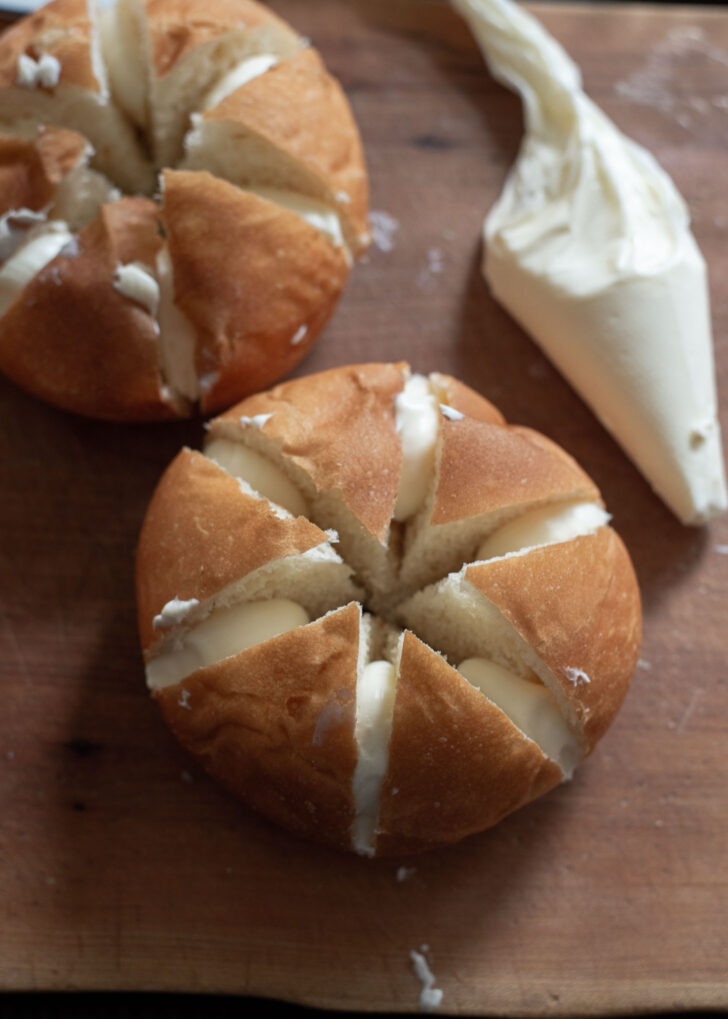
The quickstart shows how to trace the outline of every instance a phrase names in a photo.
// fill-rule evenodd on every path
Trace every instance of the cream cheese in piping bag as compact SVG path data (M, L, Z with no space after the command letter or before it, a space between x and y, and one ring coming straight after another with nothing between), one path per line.
M524 107L525 137L502 193L485 220L484 273L495 296L539 344L625 450L655 490L684 524L701 524L723 512L728 504L717 404L706 265L691 232L687 208L671 180L646 150L623 135L582 90L579 68L539 23L511 0L451 0L471 27L494 77L520 95Z

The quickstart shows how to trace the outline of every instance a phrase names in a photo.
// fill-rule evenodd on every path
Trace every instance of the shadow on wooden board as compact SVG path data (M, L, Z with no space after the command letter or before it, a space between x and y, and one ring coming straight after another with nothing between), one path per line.
M263 1017L274 1016L278 1019L305 1019L317 1017L329 1017L333 1019L394 1019L407 1013L386 1013L332 1012L259 998L168 994L43 994L11 994L0 998L0 1017L11 1019L123 1019L164 1019L168 1016L178 1019L243 1019L255 1016ZM712 1014L703 1010L698 1012L650 1013L651 1019L693 1019ZM631 1019L623 1014L610 1014L610 1019ZM443 1007L442 1015L448 1015Z

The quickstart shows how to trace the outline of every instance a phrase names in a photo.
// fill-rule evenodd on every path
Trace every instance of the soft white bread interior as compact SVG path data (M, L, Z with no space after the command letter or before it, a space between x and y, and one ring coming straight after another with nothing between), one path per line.
M356 254L368 244L366 213L366 180L363 172L359 137L355 129L344 130L347 101L338 83L327 73L319 55L312 49L308 48L256 77L193 120L193 127L185 142L186 153L182 166L191 169L210 168L220 177L243 186L265 186L306 196L336 210L341 220L349 249ZM326 128L332 122L343 126L335 134Z
M62 0L43 7L11 26L0 38L0 130L6 134L27 133L45 125L68 128L84 136L94 149L94 166L129 193L150 192L154 186L154 174L132 126L109 94L107 72L100 53L94 5L82 0Z
M176 0L173 10L165 0L149 0L143 17L136 16L141 25L145 51L148 55L147 119L146 124L156 165L160 167L175 165L183 154L183 140L193 114L210 106L215 97L236 91L272 65L263 58L272 58L272 64L293 58L304 45L302 37L268 8L250 0L211 0L200 5L199 0Z
M478 832L565 779L592 750L618 711L635 668L640 634L640 602L633 568L591 481L564 452L542 436L507 424L487 400L445 375L417 375L405 364L353 365L294 380L252 397L210 422L204 454L182 451L160 481L141 532L137 562L139 625L149 684L176 735L210 772L263 814L313 838L369 856L420 851ZM248 735L249 711L278 674L285 691L312 680L318 671L325 677L313 712L312 693L271 694L266 732ZM312 799L306 824L291 794L321 783L323 800ZM298 711L305 723L281 752L281 730ZM342 626L349 634L349 648L341 654Z
M351 845L351 829L356 815L352 783L358 759L354 734L357 673L363 629L360 605L350 604L305 625L253 646L212 666L195 671L180 684L161 688L155 694L166 721L182 745L203 762L213 776L255 810L296 833L347 850ZM241 673L249 678L242 684Z
M163 419L217 411L271 384L297 366L326 325L343 290L353 261L367 244L367 180L362 145L347 99L316 53L296 31L256 0L55 0L0 36L0 249L0 264L17 253L21 261L10 267L0 322L0 370L32 393L63 408L91 416L123 420ZM130 210L129 198L148 200L156 208L157 249L128 250L123 263L74 278L70 263L57 279L60 306L35 302L28 294L63 245L54 250L61 224L80 245L82 230L107 217L107 206ZM123 312L124 329L104 330L82 309L99 307L113 289L132 305ZM58 319L72 301L80 343L55 332ZM81 387L90 346L96 346L97 389ZM26 349L16 338L23 325L37 339ZM136 319L139 334L118 349ZM127 370L121 378L114 374L120 361ZM132 313L140 306L151 320Z

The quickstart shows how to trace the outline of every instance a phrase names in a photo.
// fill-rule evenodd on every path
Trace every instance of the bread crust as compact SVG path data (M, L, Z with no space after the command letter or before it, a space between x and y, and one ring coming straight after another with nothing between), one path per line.
M368 244L367 203L367 183L360 137L347 100L339 84L327 71L319 54L313 48L307 48L236 91L203 115L205 120L230 123L230 132L239 138L242 132L253 134L303 166L317 181L319 195L328 199L337 209L343 221L348 243L355 254L362 252ZM331 130L331 123L338 125L336 131Z
M182 683L155 693L174 732L216 778L264 815L316 840L362 852L362 832L369 832L371 788L380 790L372 855L403 855L446 845L486 828L556 786L602 737L623 701L636 664L641 626L639 591L627 550L611 527L599 523L593 533L483 561L458 563L458 573L424 592L429 612L407 612L404 564L370 582L365 599L189 675ZM160 484L141 537L138 564L141 636L150 661L155 652L152 617L171 597L210 599L259 564L318 541L327 522L317 517L321 494L346 501L351 515L341 526L364 531L384 548L400 535L392 522L403 458L395 408L410 372L407 364L361 364L341 367L279 385L242 402L210 423L210 438L241 442L307 482L310 521L279 520L260 500L248 503L234 481L197 454L181 453ZM437 374L430 381L464 417L442 416L433 490L458 491L460 517L516 516L534 507L576 498L599 503L599 491L569 455L532 431L507 425L494 407L461 384ZM457 669L460 644L500 666L517 683L542 681L535 703L553 714L548 754ZM316 756L315 771L329 774L317 803L310 755L320 751L320 719L334 705L386 728L388 721L371 705L388 703L387 689L366 684L386 682L396 676L386 756L376 740L357 749L356 729L331 748L331 759ZM303 727L280 749L281 729L288 731L287 698L301 696L306 706ZM310 690L296 692L289 674L292 659L307 685L320 667L323 679L315 711ZM425 517L409 526L439 535L441 528ZM366 638L359 620L377 604L379 623L368 617ZM338 547L346 561L352 534L342 534ZM366 664L384 660L392 666L367 673ZM457 526L457 506L448 502L448 522ZM451 625L441 627L438 614L452 612ZM249 704L250 690L270 704ZM399 631L400 617L417 630ZM283 693L276 688L276 669L282 673ZM447 590L438 607L428 600Z
M441 402L455 411L475 420L496 425L502 425L506 423L502 414L493 404L482 395L452 376L441 372L432 372L430 377L434 385L440 390Z
M395 429L394 400L404 387L407 369L403 364L371 364L340 367L280 384L267 392L254 395L210 423L209 436L228 435L237 431L240 416L270 415L261 428L261 433L275 444L283 455L305 473L316 491L335 491L354 516L374 540L383 543L387 540L396 502L402 459L401 445Z
M18 60L22 54L30 54L36 59L45 54L55 57L60 63L60 84L77 88L93 94L101 95L101 84L96 76L92 54L93 27L88 15L88 5L86 0L57 0L32 13L4 30L0 44L0 88L17 88Z
M83 222L98 208L98 222L76 238L82 255L72 262L63 255L31 279L0 325L0 369L29 392L63 409L108 420L160 420L216 412L291 372L319 337L335 309L351 267L351 256L366 246L366 172L360 139L345 94L294 29L256 0L132 0L120 21L91 18L85 0L57 0L14 25L0 40L0 114L9 135L0 139L0 210L53 208L56 187L81 160L91 160ZM199 156L202 166L178 171L184 132L200 117L207 92L248 56L272 54L281 65L242 86L220 105L233 134L265 134L270 166L239 167L240 152L228 160L229 182L210 151ZM156 207L155 227L160 245L167 232L174 280L175 306L160 319L109 291L110 230L140 237L140 247L124 260L145 264L162 289L166 264L147 260L148 245L138 229L136 199L142 191ZM287 208L287 196L257 195L253 189L269 187L272 179L306 184L293 198L316 198L321 206L306 219ZM113 215L100 204L113 198L115 184L135 195L121 199ZM162 166L163 195L157 177L162 151L174 165ZM110 58L115 41L130 59ZM336 241L339 231L349 239L346 247ZM26 79L17 80L20 57ZM50 57L41 76L39 60ZM85 255L93 249L98 267ZM175 344L177 330L186 340Z
M534 550L527 555L469 566L465 579L494 604L551 673L578 724L585 754L590 754L615 717L625 697L636 666L641 638L641 616L638 585L630 557L619 535L610 527L603 527L593 534Z
M163 175L164 199L161 213L174 271L175 301L197 332L196 368L199 378L209 375L216 380L200 395L203 414L219 410L245 395L261 390L292 370L301 361L329 320L349 274L342 250L336 248L317 230L291 211L203 172L168 171Z
M389 769L383 782L376 855L398 855L422 851L461 840L470 834L490 828L508 814L555 787L563 779L560 769L499 710L442 658L409 631L404 638L392 728Z
M434 527L482 515L484 511L494 514L507 508L512 512L521 507L568 499L596 500L599 496L596 486L564 451L555 454L553 444L534 439L531 431L517 427L486 423L469 417L461 421L444 421L442 426L441 469L429 524Z
M178 416L176 405L165 401L156 326L147 309L125 296L113 285L118 266L137 260L153 265L160 242L157 206L145 199L126 198L102 208L97 219L78 233L76 240L33 277L0 320L0 369L21 387L52 404L75 413L114 420L169 419ZM71 348L74 357L63 356Z
M235 581L273 560L302 553L327 541L327 534L303 517L283 518L276 515L267 501L245 494L236 480L199 452L183 449L168 467L156 489L145 518L137 550L137 598L140 634L143 648L148 650L160 636L153 626L153 619L173 598L206 600Z
M66 175L83 161L88 149L87 142L75 132L53 128L41 129L34 138L28 139L9 136L0 136L0 214L21 209L27 209L39 212L51 205L57 186Z
M357 753L354 737L355 695L361 616L359 605L352 604L307 625L197 672L182 683L155 692L156 699L172 732L208 773L261 815L307 838L343 849L349 848L354 811L352 785Z
M147 0L145 7L153 73L159 79L166 77L188 56L198 48L223 37L232 29L256 30L266 26L296 42L298 36L286 23L269 9L253 0L208 0L202 5L196 0L175 0L173 5L165 0Z

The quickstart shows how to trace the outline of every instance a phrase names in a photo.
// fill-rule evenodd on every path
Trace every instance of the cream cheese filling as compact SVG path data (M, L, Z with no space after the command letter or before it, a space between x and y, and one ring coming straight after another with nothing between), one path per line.
M136 0L114 0L109 3L101 3L96 22L99 46L114 99L133 122L144 129L148 128L148 95L150 84L149 64L150 60L149 41L141 3Z
M515 554L521 554L541 546L570 541L577 537L592 534L601 527L609 524L610 516L599 504L592 502L572 502L563 504L550 505L527 512L507 523L487 537L480 545L476 554L478 561Z
M175 301L173 266L166 243L158 251L153 268L140 262L132 262L117 266L113 280L114 288L130 300L138 304L153 318L159 340L163 397L173 399L181 397L186 401L194 402L206 386L214 385L215 376L199 378L196 369L197 334L192 324Z
M156 316L159 303L160 289L157 281L149 267L139 262L118 265L114 274L113 283L114 289L129 299L143 307L152 317Z
M238 89L268 71L279 62L279 58L273 54L261 53L244 58L236 66L226 73L206 95L202 101L201 108L204 112L218 105L226 98Z
M240 442L222 438L214 438L206 444L205 454L231 475L246 482L257 493L286 510L293 516L307 516L308 509L305 499L295 485L276 464L262 454Z
M58 218L68 223L71 228L77 231L89 224L97 215L103 204L114 202L121 198L121 193L103 174L82 165L73 169L57 186L50 214L54 218Z
M361 855L374 856L381 788L388 766L390 741L397 676L396 666L386 660L374 660L361 668L357 679L355 733L358 755L353 781L355 808L355 819L352 831L352 846Z
M156 258L155 272L158 285L158 304L156 314L158 324L162 373L168 387L175 393L192 402L199 398L203 381L198 377L196 366L197 333L193 325L175 301L173 265L167 244L160 248Z
M153 620L153 628L156 630L164 630L177 626L187 619L190 613L197 609L200 604L199 600L195 598L186 600L175 597L165 604L159 614L156 615Z
M65 224L59 221L53 221L40 229L7 259L0 269L0 315L4 315L29 282L62 251L64 247L72 241L74 236Z
M276 598L268 600L249 602L218 609L176 639L174 646L148 661L146 668L147 685L152 690L160 689L179 682L200 668L212 665L251 647L309 622L309 616L301 605L289 599Z
M15 253L30 238L30 231L47 221L47 215L45 211L37 211L26 208L17 208L6 211L0 218L0 261L5 261Z
M335 210L324 202L303 195L294 191L258 186L249 186L246 190L287 210L298 216L327 237L335 247L343 249L347 261L351 263L351 257L345 241L340 219Z
M404 521L414 516L424 501L432 485L435 466L435 451L439 430L440 411L439 404L429 379L421 375L415 374L407 378L404 387L395 400L395 428L401 439L403 462L394 514L395 521Z
M503 711L518 729L539 745L543 753L558 764L566 776L570 776L582 756L578 716L560 692L558 681L551 671L494 604L466 579L467 563L461 570L418 592L401 605L398 612L400 622L418 635L421 640L444 655L466 678Z
M479 657L466 659L458 665L458 671L489 700L497 706L521 732L538 745L544 754L559 765L566 778L570 778L581 757L578 741L565 720L552 695L539 680L521 677L493 661Z

